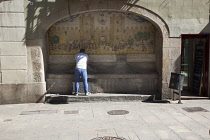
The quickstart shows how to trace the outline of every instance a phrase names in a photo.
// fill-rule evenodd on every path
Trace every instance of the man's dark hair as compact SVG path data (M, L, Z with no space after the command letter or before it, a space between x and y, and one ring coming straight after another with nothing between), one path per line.
M85 52L85 49L80 49L80 52L83 53Z

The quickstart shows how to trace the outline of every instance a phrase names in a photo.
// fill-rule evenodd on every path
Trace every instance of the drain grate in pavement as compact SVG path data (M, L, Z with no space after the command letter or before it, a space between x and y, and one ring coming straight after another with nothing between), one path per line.
M74 110L72 111L64 111L64 114L78 114L78 110Z
M28 115L41 114L48 114L57 113L57 110L37 110L35 111L24 111L19 114L22 115Z
M106 136L102 137L98 137L90 140L127 140L125 138L119 137L115 137Z
M12 119L6 119L2 122L8 122L12 121Z
M188 112L209 112L209 111L201 107L186 107L182 108L182 109Z
M124 115L130 113L128 111L124 110L114 110L106 112L110 115Z

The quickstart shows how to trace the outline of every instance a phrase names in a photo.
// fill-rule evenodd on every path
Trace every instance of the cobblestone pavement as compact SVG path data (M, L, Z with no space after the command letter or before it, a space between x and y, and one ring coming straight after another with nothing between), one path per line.
M210 100L184 100L182 104L177 104L177 100L170 103L166 103L156 102L150 103L138 101L139 102L103 102L81 103L57 104L44 104L40 103L36 104L20 104L0 105L0 139L3 140L103 140L178 140L210 140L210 111Z

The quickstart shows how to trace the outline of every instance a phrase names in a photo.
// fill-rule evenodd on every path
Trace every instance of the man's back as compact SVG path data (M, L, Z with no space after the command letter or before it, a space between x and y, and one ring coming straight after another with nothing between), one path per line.
M84 53L79 53L75 55L76 65L76 70L78 68L83 69L87 69L87 67L88 55Z

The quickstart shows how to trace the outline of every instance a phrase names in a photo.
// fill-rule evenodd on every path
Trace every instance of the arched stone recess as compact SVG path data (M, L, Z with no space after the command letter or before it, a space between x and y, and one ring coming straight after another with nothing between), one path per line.
M160 91L162 100L163 99L168 99L172 97L171 92L172 91L168 88L169 86L170 79L171 73L172 72L180 73L181 59L181 39L180 37L172 38L170 36L170 32L166 22L157 15L146 9L137 7L133 7L128 11L131 11L137 14L141 15L150 21L159 29L162 36L162 43L161 52L159 52L161 55L161 67L160 76L161 78L159 82L161 83L160 87L161 87Z
M110 10L106 9L95 9L89 10L71 11L71 15L73 15L85 13L89 13L97 11L116 11L129 13L140 16L146 19L152 23L156 28L156 43L161 44L155 48L155 62L156 70L154 73L140 74L131 74L127 73L127 76L125 73L112 75L109 73L106 75L102 74L97 77L96 75L90 75L90 78L95 79L113 78L113 75L116 79L118 76L118 81L127 77L131 79L135 77L144 77L144 79L139 79L141 86L146 85L143 83L151 81L144 81L145 79L149 79L150 75L156 78L155 90L157 90L153 92L158 92L158 97L163 99L170 98L170 91L168 87L169 80L170 76L170 72L179 72L179 67L177 67L177 62L179 65L180 49L180 38L169 38L169 32L167 24L157 15L151 11L141 7L132 6L132 7L126 10L126 11L114 9ZM69 92L71 92L73 88L71 85L72 81L63 81L60 79L66 79L66 77L73 80L73 74L69 75L65 75L65 73L61 75L52 75L48 73L47 68L49 71L49 61L53 62L48 54L47 44L46 40L48 40L48 35L46 34L51 26L60 20L70 16L68 11L65 9L54 15L52 15L46 18L38 28L35 34L27 40L28 46L32 46L33 42L39 43L37 44L41 46L43 53L43 61L45 65L43 68L46 73L46 79L48 79L48 83L47 88L54 82L54 80L58 78L57 84L61 85L66 82L69 84L67 85L64 84L62 88L67 88L64 86L70 86ZM99 92L103 92L103 88L100 87L101 82L106 82L111 83L116 81L102 81L98 80L97 83L99 83L98 87L94 87L94 83L91 88L97 88ZM113 59L119 60L124 59L123 55L117 57L112 56L108 58ZM131 81L122 81L126 85ZM137 91L132 89L125 93L132 92L132 91L136 92ZM53 90L59 93L59 88ZM119 89L121 90L116 90L122 92L123 88ZM73 60L73 56L68 57ZM150 88L150 86L145 86L146 88ZM136 87L138 88L142 91L141 87ZM33 69L30 73L34 73ZM44 71L42 75L44 77ZM114 88L110 86L109 88ZM101 58L104 59L106 58ZM129 85L132 86L134 85Z

